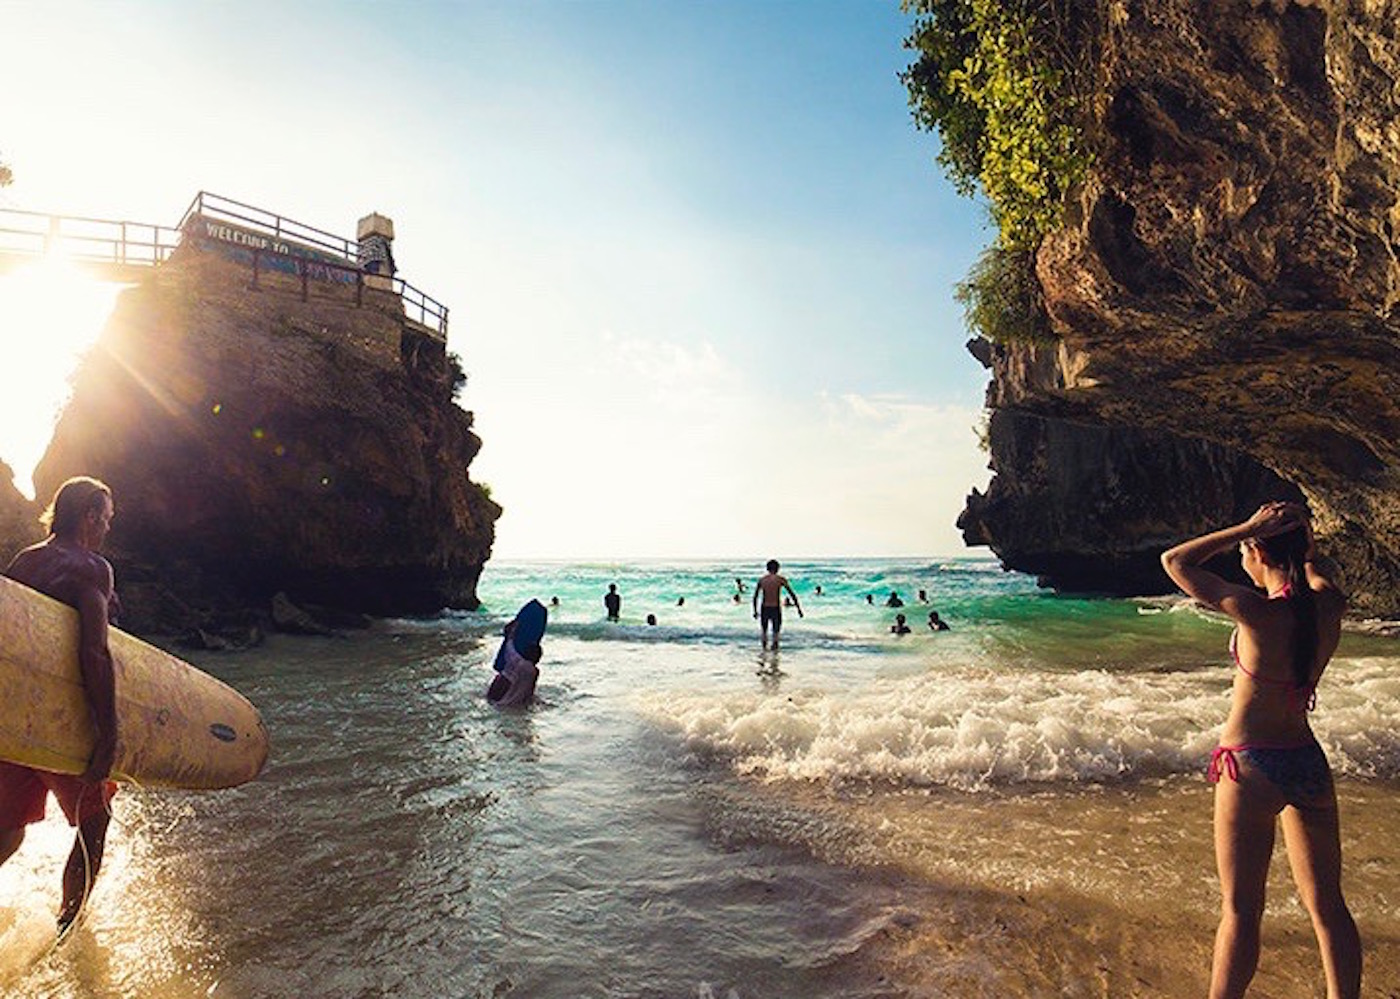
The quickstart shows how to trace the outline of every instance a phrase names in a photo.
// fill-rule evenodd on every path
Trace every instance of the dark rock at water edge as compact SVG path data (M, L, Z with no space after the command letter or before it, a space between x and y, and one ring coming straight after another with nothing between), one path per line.
M41 507L25 498L13 484L13 470L4 461L0 461L0 569L4 568L19 550L42 539L44 533L37 522Z
M207 630L203 628L194 628L177 639L177 644L184 648L205 651L240 651L261 645L265 639L262 629L256 626L251 626L240 634L233 634Z
M302 302L294 280L266 274L250 289L248 268L215 255L182 249L140 285L122 294L107 328L75 376L74 391L35 478L43 496L72 474L97 474L114 488L117 512L109 542L127 627L144 633L205 634L236 642L249 628L271 625L273 596L283 591L294 604L356 615L429 614L445 608L474 609L476 583L490 550L500 509L467 474L481 442L471 429L472 417L452 401L457 371L443 344L405 321L400 300L392 294L366 289L363 307L355 307L352 288Z
M1175 589L1159 565L1160 553L1178 541L1218 527L1221 514L1242 518L1273 499L1300 500L1299 490L1249 458L1207 442L1182 439L1166 433L1084 424L1036 415L1013 408L995 409L987 427L995 474L985 495L974 489L957 524L968 545L988 545L1008 568L1036 575L1042 585L1069 592L1124 596L1165 594ZM1234 576L1238 568L1222 564L1219 568Z
M330 636L336 634L335 629L321 623L305 610L295 605L284 592L279 592L272 597L271 610L273 623L279 631L295 634Z
M1076 37L1095 37L1096 99L1084 132L1096 156L1088 179L1075 194L1065 226L1041 244L1036 271L1057 345L999 347L988 405L1017 411L1011 433L992 434L993 465L1009 482L974 498L964 516L970 539L994 540L1003 552L1044 555L1053 582L1056 562L1111 552L1127 559L1248 512L1247 497L1263 478L1245 460L1299 486L1313 510L1323 546L1336 556L1354 611L1400 616L1400 8L1394 2L1261 5L1235 0L1214 6L1203 18L1199 3L1166 1L1070 6L1071 16L1091 21ZM1082 467L1083 497L1091 510L1122 479L1121 459L1133 455L1132 436L1148 434L1172 471L1145 479L1121 521L1100 519L1110 540L1096 546L1061 515L1045 513L1054 483L1034 488L1036 465L1067 448L1087 453L1094 439L1105 443L1103 462ZM1171 494L1207 489L1193 527L1168 537L1167 528L1191 520ZM1075 428L1096 427L1081 449L1064 440ZM1185 471L1201 441L1221 450L1196 456L1200 474ZM1174 511L1170 517L1144 514L1156 503ZM1063 542L1047 545L1054 531L1065 531Z

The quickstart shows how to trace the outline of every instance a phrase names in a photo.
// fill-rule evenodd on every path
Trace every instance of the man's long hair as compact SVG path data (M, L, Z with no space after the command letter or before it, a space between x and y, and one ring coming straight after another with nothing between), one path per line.
M57 490L52 500L39 519L41 526L55 536L66 537L73 535L84 517L89 513L102 508L104 497L110 501L112 491L103 481L87 476L80 476L67 479Z
M1272 537L1256 539L1271 564L1284 568L1288 576L1288 600L1295 622L1293 661L1294 682L1297 687L1304 688L1310 686L1316 662L1319 639L1316 600L1307 580L1305 564L1308 543L1307 532L1301 527Z

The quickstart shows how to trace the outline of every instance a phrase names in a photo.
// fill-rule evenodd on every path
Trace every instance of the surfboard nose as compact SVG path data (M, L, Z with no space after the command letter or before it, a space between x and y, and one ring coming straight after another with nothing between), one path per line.
M223 745L213 747L212 757L219 761L211 770L211 779L206 786L212 789L232 788L251 781L258 777L264 768L270 755L270 741L268 732L260 712L248 704L245 716L234 723L215 721L209 724L208 733L214 742ZM218 771L217 777L212 776L214 769Z
M255 739L261 751L253 757L250 757L251 769L248 780L255 779L263 770L270 756L270 737L262 718L261 714L254 709L256 717L256 731L247 734L246 738Z

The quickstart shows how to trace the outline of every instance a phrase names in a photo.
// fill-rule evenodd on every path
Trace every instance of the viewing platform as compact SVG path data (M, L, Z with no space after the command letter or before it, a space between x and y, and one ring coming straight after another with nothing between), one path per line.
M405 322L437 340L446 342L448 321L447 307L394 274L391 246L393 231L392 221L375 213L360 220L358 239L351 240L203 190L196 195L176 227L129 221L68 216L0 208L0 275L53 255L101 280L134 284L167 261L180 247L218 253L248 265L251 288L260 288L260 275L277 272L299 278L301 298L307 301L314 281L354 287L355 305L363 304L365 288L392 293L401 300Z
M126 283L138 282L152 267L163 263L180 243L180 229L129 221L55 215L0 207L0 274L8 273L48 255L55 255L102 280Z

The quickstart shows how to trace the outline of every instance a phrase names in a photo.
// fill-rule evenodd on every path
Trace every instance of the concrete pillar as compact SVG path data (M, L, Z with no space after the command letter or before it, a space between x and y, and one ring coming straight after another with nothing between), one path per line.
M392 291L392 279L396 271L392 251L394 228L392 220L377 213L372 213L358 220L357 227L358 257L361 268L366 272L365 282L367 286Z

